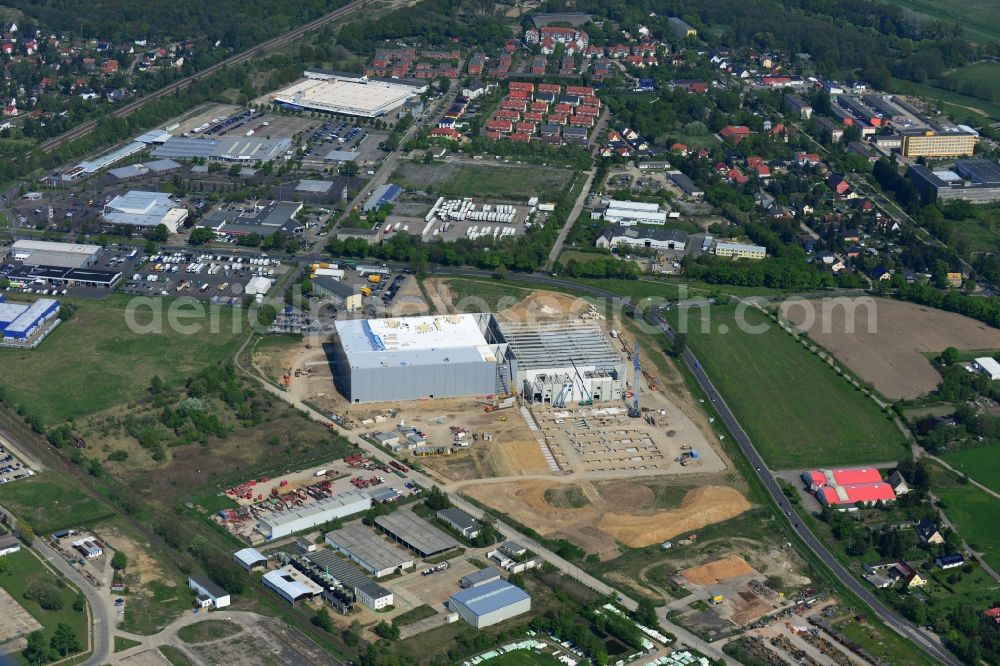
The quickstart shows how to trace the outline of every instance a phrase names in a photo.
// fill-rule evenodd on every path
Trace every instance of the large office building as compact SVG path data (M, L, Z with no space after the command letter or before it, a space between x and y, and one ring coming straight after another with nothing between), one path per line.
M269 162L280 157L292 148L291 138L270 139L254 136L224 136L213 138L189 137L171 137L152 151L152 155L159 158L176 159L184 159L203 158L210 161L238 164L249 164Z
M739 259L762 259L766 257L766 247L750 244L726 242L718 242L715 247L715 252L716 256L721 257Z
M371 498L361 491L351 490L284 511L262 514L259 519L257 529L268 541L321 525L332 520L366 511L371 508Z
M449 609L459 614L464 620L477 629L481 629L520 615L529 611L531 607L531 597L522 589L504 580L497 580L485 584L467 588L450 596L447 603Z
M927 201L949 201L960 200L978 204L994 203L1000 201L1000 164L992 160L981 158L956 160L952 169L940 169L932 170L920 164L913 164L908 168L907 176Z
M316 111L370 118L382 117L422 92L422 87L391 81L372 79L362 76L335 72L307 71L306 79L280 91L272 97L273 102L290 109Z
M28 266L47 266L63 268L82 268L92 265L101 255L103 251L102 247L98 245L68 243L33 240L17 240L10 248L7 256Z
M58 323L58 316L60 305L57 300L43 298L29 304L15 303L8 303L0 293L0 340L7 345L25 345L32 341L37 344L43 336L39 335L47 332Z
M671 229L655 227L636 227L620 225L615 225L605 230L597 239L595 243L596 247L608 249L615 248L622 246L636 248L648 248L660 250L670 250L685 251L688 239L688 234L682 231Z
M928 129L926 130L914 130L901 132L901 152L903 156L914 158L924 157L931 158L940 158L972 156L978 140L978 133L964 130L948 131L936 131Z
M372 576L377 578L401 572L414 566L414 561L412 556L380 536L372 529L360 523L353 523L344 526L340 529L327 533L324 538L330 546L347 557Z
M638 224L651 225L665 225L667 218L667 213L659 211L659 204L609 199L604 206L603 210L597 208L594 212L600 212L604 220L624 226L630 226Z
M610 344L604 331L593 322L562 322L550 324L499 323L491 313L340 321L335 323L334 378L339 390L353 403L516 393L531 401L548 402L561 397L599 401L621 400L625 385L625 364Z
M117 196L105 205L103 215L106 222L112 225L130 227L137 231L147 231L163 224L172 233L176 233L181 225L188 217L188 209L176 206L169 194L157 192L141 191L130 191L125 194Z

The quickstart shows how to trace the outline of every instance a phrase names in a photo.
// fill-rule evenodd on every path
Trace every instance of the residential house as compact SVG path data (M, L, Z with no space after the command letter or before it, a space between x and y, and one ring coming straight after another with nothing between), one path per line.
M965 558L962 554L954 553L939 556L935 560L935 564L940 568L944 570L963 566L965 562Z
M923 518L915 527L918 535L923 542L930 544L943 544L945 541L936 524L928 518Z
M897 496L906 494L911 490L906 481L898 470L894 470L890 475L888 479L888 483L893 489Z

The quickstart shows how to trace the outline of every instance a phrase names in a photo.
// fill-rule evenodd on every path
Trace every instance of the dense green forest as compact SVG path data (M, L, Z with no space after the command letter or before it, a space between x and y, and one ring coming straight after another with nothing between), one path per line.
M919 82L934 78L947 69L963 65L976 55L976 48L959 38L960 28L954 24L918 19L892 4L862 0L580 0L572 4L574 9L607 17L624 25L646 24L662 35L669 35L666 17L681 16L700 29L699 37L714 47L780 50L790 54L806 53L821 73L844 74L855 71L874 84L883 85L891 75ZM547 4L550 9L568 8L569 2L558 0ZM997 46L977 47L995 53Z
M345 0L298 0L292 3L281 0L216 0L209 2L194 0L146 0L139 2L115 0L6 0L4 4L22 11L32 21L47 31L73 34L87 39L97 38L117 41L183 39L205 40L210 43L220 41L223 48L241 50L330 12L346 4ZM32 27L26 24L22 28Z

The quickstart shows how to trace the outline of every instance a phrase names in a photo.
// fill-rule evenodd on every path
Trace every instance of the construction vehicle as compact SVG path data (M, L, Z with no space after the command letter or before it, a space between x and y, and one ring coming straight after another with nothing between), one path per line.
M382 276L378 274L373 274L369 276L368 281L371 283L380 283L382 279Z
M372 290L370 287L364 286L360 289L361 294L366 297L370 297L372 294Z
M484 411L488 413L501 410L512 408L515 401L514 397L509 397L502 400L487 405Z
M634 388L632 402L628 409L628 416L632 418L636 418L640 417L641 413L639 400L641 368L640 364L638 342L634 340L633 362L634 368Z
M580 384L581 389L583 393L582 399L578 403L579 406L593 406L593 400L592 396L586 387L584 380L572 358L570 361L576 374L576 377Z
M561 409L566 407L566 400L572 396L573 388L573 382L568 376L560 391L552 402L552 407Z

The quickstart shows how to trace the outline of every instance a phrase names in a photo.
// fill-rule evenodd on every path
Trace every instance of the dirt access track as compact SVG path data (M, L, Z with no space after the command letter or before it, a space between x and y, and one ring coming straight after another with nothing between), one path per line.
M887 398L893 400L919 397L934 389L942 378L922 352L940 352L950 346L961 350L1000 349L1000 331L968 317L907 302L866 297L784 302L780 308L789 321L807 332L810 338L824 347L853 372Z
M600 490L588 481L568 476L565 482L526 479L513 482L469 485L463 489L466 494L531 527L547 538L565 538L590 553L596 553L606 560L619 555L618 541L630 547L645 547L736 516L750 508L749 502L736 489L717 485L706 485L693 489L685 495L679 507L659 510L653 506L656 492L651 488L663 482L658 478L600 484ZM546 491L559 488L567 484L577 484L587 503L577 508L557 508L545 499Z

